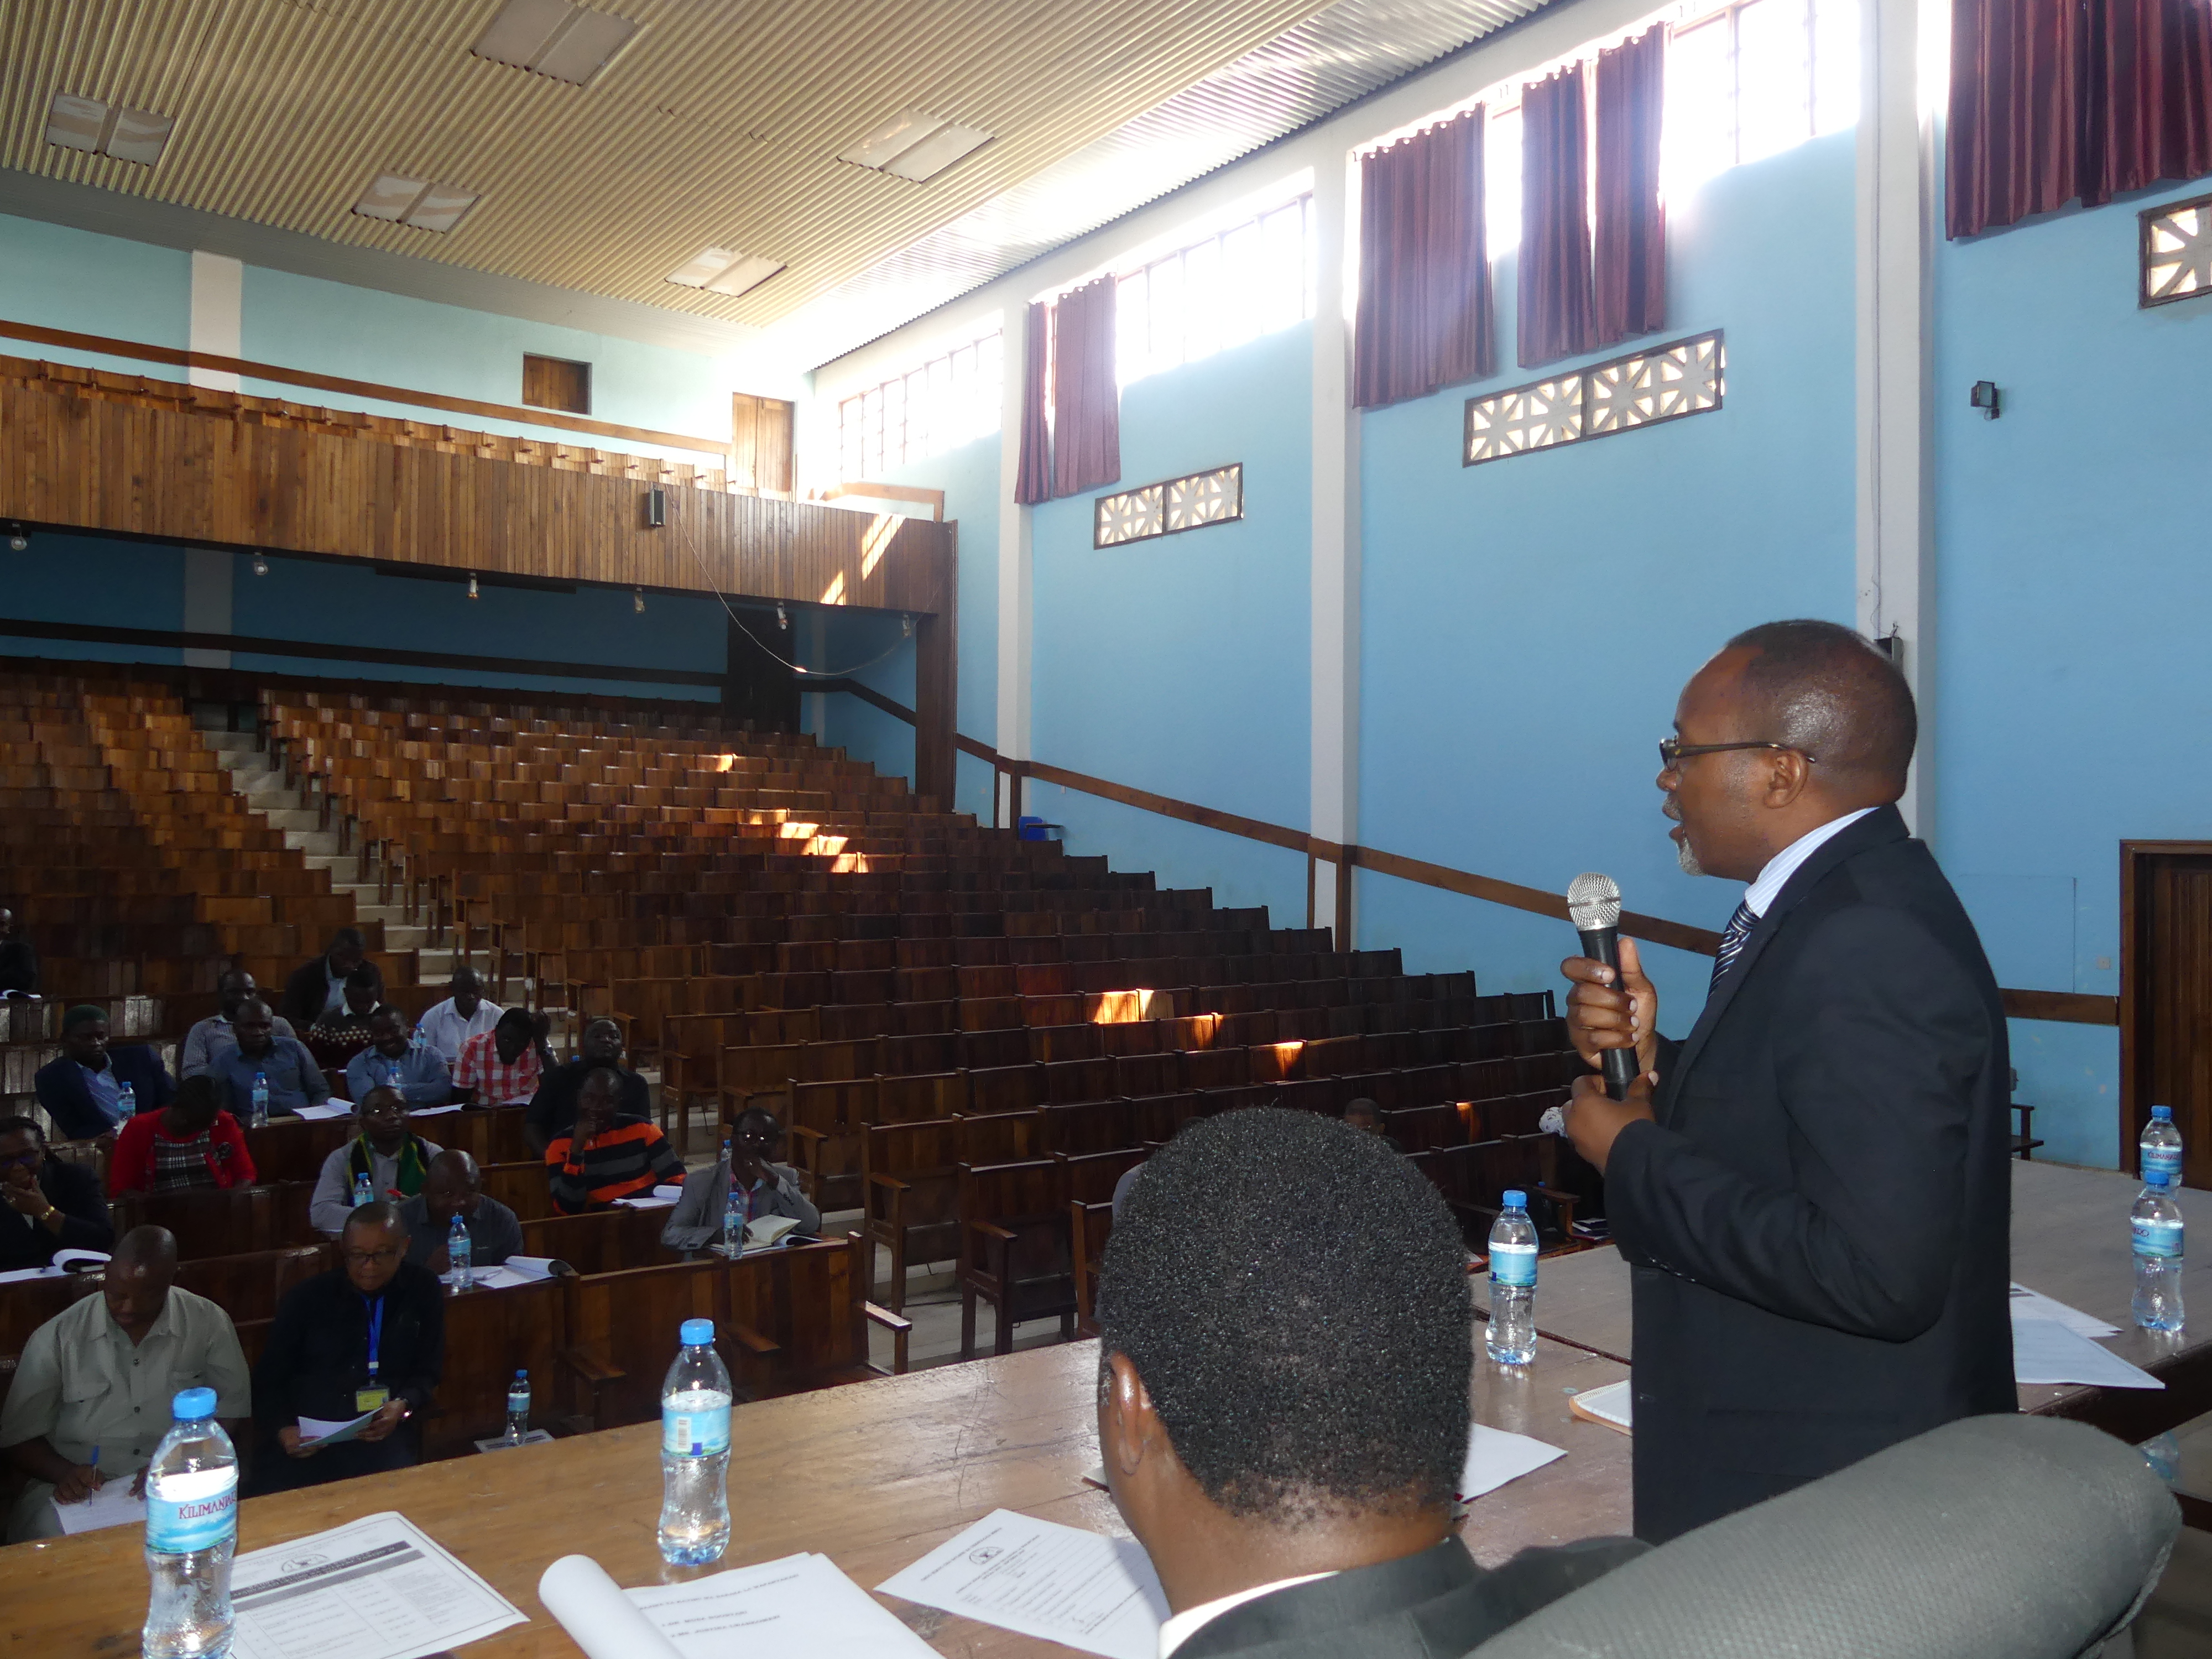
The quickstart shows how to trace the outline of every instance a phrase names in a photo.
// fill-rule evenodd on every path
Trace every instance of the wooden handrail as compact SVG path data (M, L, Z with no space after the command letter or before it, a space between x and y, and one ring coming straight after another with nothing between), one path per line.
M1302 831L1077 773L1047 763L1007 758L980 741L960 735L957 748L1014 779L1032 778L1217 830L1305 854L1310 860L1365 869L1409 882L1562 920L1568 919L1565 896L1355 844L1338 844ZM2118 997L2046 991L2004 989L2001 992L2008 1017L2114 1027L2119 1024ZM1721 935L1715 931L1626 910L1621 915L1621 929L1636 938L1705 956L1717 955ZM909 722L914 712L885 696L848 679L812 682L808 690L848 692ZM1346 914L1344 879L1338 882L1340 917Z
M175 367L235 374L246 378L336 392L345 396L475 416L687 450L727 459L730 441L623 425L550 410L507 405L352 380L208 353L150 345L126 340L0 319L0 337Z
M907 501L930 507L934 521L943 522L945 492L940 489L923 487L855 482L838 483L819 492L816 498L825 502L852 496L880 500Z

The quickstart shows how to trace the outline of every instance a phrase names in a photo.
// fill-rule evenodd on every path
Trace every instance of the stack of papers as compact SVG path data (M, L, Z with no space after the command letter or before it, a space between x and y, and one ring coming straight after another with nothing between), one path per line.
M1164 1595L1149 1559L1140 1545L1000 1509L876 1588L880 1591L1020 1633L1055 1641L1110 1659L1157 1659L1159 1627L1169 1614Z
M524 1621L526 1618L484 1581L397 1512L384 1512L319 1534L240 1555L233 1566L234 1659L325 1659L341 1653L348 1659L426 1659Z
M2018 1384L2075 1384L2128 1389L2163 1389L2165 1383L2098 1344L2098 1340L2120 1335L2118 1328L2018 1284L2012 1285L2010 1300L2015 1378Z
M354 1109L352 1102L334 1097L319 1105L302 1105L295 1109L295 1115L301 1119L308 1121L325 1121L350 1116Z
M302 1416L297 1419L301 1447L332 1445L353 1440L377 1413L374 1409L349 1420L330 1420Z
M615 1200L617 1206L641 1209L650 1209L673 1206L681 1197L683 1189L681 1184L663 1184L656 1186L649 1194L636 1194Z
M508 1257L505 1263L473 1268L474 1289L493 1289L508 1287L536 1282L550 1277L559 1264L556 1259L515 1255Z
M1579 1391L1570 1398L1570 1412L1577 1417L1626 1432L1632 1432L1632 1405L1630 1380Z
M935 1651L823 1554L805 1553L748 1568L724 1571L689 1583L632 1589L625 1593L684 1659L934 1659Z

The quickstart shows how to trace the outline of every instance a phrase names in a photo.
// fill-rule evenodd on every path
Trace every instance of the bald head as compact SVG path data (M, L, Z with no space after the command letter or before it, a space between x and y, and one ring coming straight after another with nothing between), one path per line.
M1893 662L1854 630L1818 619L1764 623L1729 640L1724 652L1741 654L1741 695L1744 705L1763 720L1765 734L1815 759L1815 778L1832 791L1881 805L1901 796L1917 740L1917 715L1911 690Z
M178 1264L178 1247L172 1233L159 1226L143 1225L127 1232L118 1243L103 1274L102 1292L110 1317L135 1346L143 1340L165 1309Z
M441 1151L428 1164L422 1194L426 1210L436 1227L447 1228L456 1213L472 1218L480 1203L480 1176L476 1160L465 1150L452 1148Z

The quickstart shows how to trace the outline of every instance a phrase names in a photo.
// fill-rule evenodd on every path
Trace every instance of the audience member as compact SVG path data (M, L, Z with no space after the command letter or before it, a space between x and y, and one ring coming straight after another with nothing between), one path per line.
M245 1001L258 1000L258 988L253 975L234 967L219 975L216 988L220 1012L197 1023L189 1030L179 1053L179 1079L213 1071L222 1049L236 1047L233 1022ZM297 1035L289 1022L280 1016L272 1018L272 1030L276 1036L293 1039Z
M1384 1131L1382 1111L1377 1102L1363 1097L1349 1102L1343 1109L1343 1121L1349 1127L1359 1132L1374 1136L1395 1152L1403 1152L1402 1145Z
M84 1297L29 1335L0 1415L0 1454L25 1478L25 1487L10 1512L6 1535L9 1544L62 1534L54 1504L80 1502L108 1480L129 1479L134 1493L143 1492L145 1467L171 1421L171 1403L178 1391L204 1387L216 1391L217 1416L239 1429L252 1410L248 1371L230 1316L212 1301L172 1285L178 1261L175 1240L164 1228L142 1225L125 1236L104 1271L101 1294Z
M131 1044L108 1048L108 1022L105 1010L93 1004L70 1008L63 1017L61 1055L38 1071L33 1079L37 1097L64 1139L92 1139L112 1132L127 1114L119 1102L120 1091L126 1085L134 1091L137 1111L150 1111L169 1104L175 1089L158 1055L148 1046Z
M1385 1652L1407 1659L1455 1659L1540 1606L1595 1578L1644 1547L1624 1538L1523 1551L1494 1570L1480 1567L1452 1529L1453 1499L1469 1441L1473 1322L1462 1237L1446 1204L1419 1171L1366 1136L1313 1113L1255 1108L1193 1122L1149 1159L1106 1248L1100 1285L1101 1370L1097 1425L1104 1472L1117 1507L1158 1570L1172 1615L1160 1632L1163 1659L1254 1653L1285 1659Z
M742 1113L734 1126L729 1155L684 1177L683 1194L662 1232L662 1243L673 1249L694 1252L720 1240L726 1249L731 1242L721 1237L733 1164L740 1186L748 1193L751 1217L784 1216L798 1220L799 1235L819 1235L821 1223L820 1211L801 1193L797 1175L790 1166L771 1162L783 1133L779 1121L765 1108L751 1107Z
M574 1121L580 1088L585 1077L595 1068L613 1069L620 1079L620 1110L640 1118L651 1115L650 1095L642 1079L621 1066L623 1042L620 1027L613 1021L601 1017L588 1023L582 1032L578 1059L547 1070L526 1110L525 1137L538 1152L546 1152L554 1138L568 1133Z
M264 1002L252 999L242 1004L233 1018L234 1043L215 1054L207 1073L217 1085L227 1106L242 1120L250 1113L252 1096L258 1078L266 1083L269 1110L270 1117L294 1115L302 1105L319 1105L330 1099L330 1090L320 1068L305 1044L295 1037L277 1037L273 1030L274 1018Z
M343 984L342 1006L322 1015L307 1030L304 1040L319 1065L341 1070L371 1042L369 1023L381 1002L381 982L373 969L364 966L355 970Z
M344 1005L344 981L357 969L366 965L375 978L375 993L372 1003L383 1000L381 974L366 959L366 939L359 928L347 927L337 931L325 955L304 964L289 977L278 1012L301 1030L311 1027L327 1012L336 1012Z
M0 1117L0 1272L45 1267L61 1249L109 1250L113 1243L113 1229L96 1173L88 1167L48 1157L42 1129L31 1117Z
M139 1114L123 1126L109 1158L109 1195L194 1186L225 1188L253 1184L257 1173L239 1121L223 1108L215 1079L203 1073L178 1085L176 1099L161 1112Z
M368 1021L369 1043L346 1065L349 1097L359 1103L371 1088L381 1085L398 1090L410 1107L446 1105L452 1094L451 1079L445 1059L433 1047L411 1044L404 1015L389 1005L376 1008Z
M433 1157L422 1191L401 1203L398 1210L410 1233L407 1258L442 1276L450 1269L447 1249L453 1217L461 1215L471 1240L473 1267L496 1266L525 1251L521 1222L508 1206L481 1193L479 1170L474 1158L465 1151L447 1148Z
M341 1265L291 1289L279 1304L252 1382L259 1449L254 1486L258 1492L289 1490L410 1466L419 1459L419 1436L401 1427L410 1416L426 1411L441 1375L444 1350L443 1289L429 1270L405 1259L409 1236L394 1204L382 1200L357 1208L347 1219L338 1241ZM306 1419L343 1424L374 1412L374 1419L352 1440L318 1449L301 1426Z
M456 969L449 981L449 997L428 1009L416 1027L424 1042L439 1054L449 1068L457 1064L463 1044L474 1036L491 1031L504 1010L483 998L480 978L473 969L465 965Z
M621 1198L650 1191L657 1184L681 1182L684 1176L684 1165L663 1134L647 1118L620 1110L623 1074L611 1065L588 1069L578 1092L572 1128L554 1137L545 1151L551 1197L556 1209L566 1214L608 1206Z
M472 1104L489 1107L528 1102L535 1097L545 1073L544 1018L517 1006L502 1012L492 1029L469 1038L463 1045L453 1073L453 1086Z
M361 1095L356 1110L362 1132L346 1144L332 1150L323 1163L310 1202L310 1224L326 1235L337 1237L359 1200L355 1196L360 1177L368 1177L372 1198L398 1202L421 1193L430 1162L442 1149L410 1131L404 1099L387 1085L373 1085Z
M36 951L30 940L21 933L17 918L12 909L0 908L0 993L27 996L38 994L40 969Z

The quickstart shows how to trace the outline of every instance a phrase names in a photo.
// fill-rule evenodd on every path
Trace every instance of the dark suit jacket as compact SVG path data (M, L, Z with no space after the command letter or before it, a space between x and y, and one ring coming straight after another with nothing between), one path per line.
M294 1024L295 1034L304 1037L307 1030L323 1015L328 999L331 981L326 955L312 959L289 975L281 999L274 1011ZM382 1000L383 988L380 973L370 962L371 971L377 973L379 1001Z
M113 1127L95 1106L78 1063L64 1054L39 1070L33 1079L37 1097L64 1139L94 1139ZM118 1082L133 1086L138 1112L163 1109L174 1098L174 1085L155 1051L141 1044L110 1047L108 1059Z
M1823 843L1782 889L1683 1043L1662 1045L1655 1122L1630 1124L1613 1146L1605 1179L1613 1237L1633 1268L1634 1484L1637 1535L1659 1542L1961 1416L2014 1410L2008 1304L2008 1058L2001 997L1972 926L1925 845L1909 837L1895 808L1883 807Z
M1419 1554L1279 1590L1233 1607L1200 1627L1176 1650L1176 1659L1206 1659L1231 1655L1259 1659L1455 1659L1549 1602L1599 1577L1647 1547L1632 1540L1600 1537L1559 1547L1527 1549L1494 1570L1480 1568L1457 1538L1449 1537Z
M27 939L18 937L0 942L0 991L37 992L39 979L39 961L35 949Z
M41 1167L36 1182L48 1200L64 1213L58 1236L9 1206L0 1206L0 1272L46 1267L59 1249L112 1250L114 1231L97 1175L93 1170L58 1158L48 1158Z

